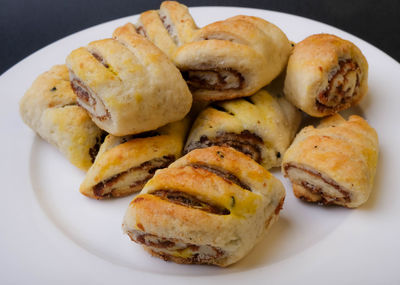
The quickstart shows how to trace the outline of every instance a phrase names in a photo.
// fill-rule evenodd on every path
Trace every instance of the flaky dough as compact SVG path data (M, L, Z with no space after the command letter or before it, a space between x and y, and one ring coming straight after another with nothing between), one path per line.
M88 110L94 122L101 128L114 135L119 136L134 134L156 129L168 123L182 119L189 112L192 102L192 96L179 71L168 58L168 57L150 42L137 33L132 24L126 24L115 31L112 39L99 40L91 43L86 47L75 50L68 56L66 61L70 72L73 89L77 94L79 103Z
M357 207L366 202L371 192L377 165L379 147L377 133L364 119L355 115L351 116L347 122L340 115L336 114L323 120L318 127L308 126L301 130L284 156L282 166L282 171L292 182L294 193L298 197L311 202L320 202L326 204L336 204L351 208Z
M130 204L123 221L123 229L133 240L142 244L156 256L179 263L213 264L221 266L227 266L243 258L254 246L277 218L285 196L285 192L282 184L266 170L245 155L231 148L223 147L211 147L193 151L171 164L169 168L157 171L155 176L148 182L142 191Z

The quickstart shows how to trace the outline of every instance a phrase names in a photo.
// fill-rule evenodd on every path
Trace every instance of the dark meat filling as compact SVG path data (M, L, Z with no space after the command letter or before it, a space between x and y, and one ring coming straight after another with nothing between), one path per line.
M200 252L196 253L189 257L178 257L168 253L160 251L151 250L151 254L160 258L166 261L172 261L181 264L216 264L217 261L224 258L225 254L222 250L215 247L209 246L203 246L207 248L207 251L212 251L212 254L204 254ZM191 250L193 250L192 247L188 246ZM185 249L179 251L183 252Z
M176 45L180 44L179 43L178 37L174 34L174 32L173 28L170 23L169 25L167 22L167 16L159 14L160 19L161 21L168 33L171 37Z
M147 138L151 137L160 136L161 134L159 132L155 131L149 131L145 132L137 134L131 136L131 139L143 138Z
M71 87L77 96L79 100L78 101L79 105L86 109L92 116L94 116L101 121L105 120L110 119L110 115L108 111L105 107L102 101L98 102L97 103L97 99L91 95L91 94L87 88L79 79L75 78L74 77L71 81ZM95 114L96 110L96 107L98 104L102 106L99 108L105 110L104 114L99 116Z
M183 242L177 239L159 237L155 235L135 230L128 232L128 234L132 241L141 244L150 248L152 254L161 258L166 261L173 261L186 264L213 264L217 260L224 257L224 252L220 249L210 245L197 245ZM182 257L188 254L181 254L187 251L188 249L192 254L186 257Z
M104 140L106 136L106 134L107 133L103 132L98 136L96 137L96 141L94 145L89 149L89 154L91 158L91 162L93 163L94 162L100 148L100 147Z
M230 68L226 68L222 69L218 68L209 68L202 70L192 70L184 71L182 74L185 79L190 86L197 89L204 89L221 91L224 90L241 90L244 86L244 78L241 73L237 71Z
M325 109L331 109L338 110L342 108L342 106L348 104L357 94L360 83L361 71L357 63L350 59L346 60L339 60L339 68L331 75L329 79L327 88L319 94L316 99L316 104L319 110L322 111Z
M105 191L111 188L118 180L122 179L126 176L135 171L139 170L148 172L148 174L143 180L137 181L131 184L130 187L134 188L140 185L144 185L149 179L153 177L156 170L167 167L170 164L175 160L175 155L168 155L161 158L156 158L152 160L145 162L138 166L129 169L123 172L117 174L111 177L100 182L93 187L93 191L95 195L99 197L103 197L108 195L112 195L112 191Z
M285 198L282 198L279 203L274 212L276 216L277 215L278 215L283 208L283 206Z
M258 136L254 134L247 130L243 130L240 134L228 132L219 132L216 137L210 138L204 135L200 137L200 140L192 142L185 148L185 154L193 150L193 149L210 147L211 146L226 146L231 147L247 155L260 164L262 159L261 150L263 144L263 140Z
M321 200L320 202L326 205L333 204L334 202L338 202L347 203L351 202L351 198L349 192L347 191L333 180L329 178L325 177L319 172L313 171L300 167L290 164L285 164L284 169L286 174L290 168L296 168L322 180L325 183L331 186L343 195L343 197L337 197L331 196L326 193L318 186L312 184L306 181L301 181L301 185L306 189L312 193L319 195ZM309 200L305 197L301 198L305 200Z
M213 173L219 176L225 180L230 183L233 183L241 187L246 190L251 191L251 188L246 184L241 181L238 177L231 173L225 170L218 169L208 165L198 164L192 164L190 165L194 168L200 168Z
M141 233L137 231L135 235L134 236L134 241L141 244L152 247L161 248L171 248L175 247L175 242L170 239L162 238L151 234L145 233Z
M147 35L145 30L143 26L139 26L136 28L136 32L141 35L147 38Z
M220 215L229 215L230 211L227 209L216 205L212 205L201 200L192 195L180 191L172 190L168 190L162 189L164 190L157 190L149 194L154 195L171 202L177 204L192 208L201 210L210 213Z
M109 68L109 64L107 64L104 58L100 55L94 52L91 52L92 56L104 66L107 68Z
M125 143L134 139L143 138L148 138L162 135L159 132L155 131L147 131L149 132L145 132L133 135L124 136L119 138L119 144L121 144Z

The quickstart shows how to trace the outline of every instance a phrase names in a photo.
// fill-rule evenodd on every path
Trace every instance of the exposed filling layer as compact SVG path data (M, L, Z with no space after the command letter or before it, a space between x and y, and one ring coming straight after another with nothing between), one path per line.
M317 106L319 110L330 109L335 109L339 110L343 105L347 104L352 101L353 97L357 95L360 82L361 74L361 70L356 62L351 59L345 60L339 60L339 66L331 71L330 76L329 74L328 84L324 90L317 95L316 102Z
M110 137L107 142L107 147L103 150L106 151L119 145L135 139L142 138L147 138L162 135L156 131L147 131L149 132L145 132L133 135L119 136L120 137L113 136L111 140Z
M251 191L251 189L248 185L241 181L238 177L231 173L225 170L216 168L208 165L204 165L199 163L195 164L190 165L194 168L199 168L204 169L215 174L219 176L230 183L233 183L243 188L243 189Z
M111 119L110 113L109 113L101 99L88 88L77 78L73 77L71 81L71 86L74 92L77 96L77 100L79 104L85 109L94 117L95 117L101 121Z
M158 136L162 135L159 132L155 131L150 131L141 133L138 134L125 136L119 137L119 144L121 144L129 141L135 139L142 138L146 138Z
M282 198L279 203L277 207L276 207L274 212L276 216L277 215L278 215L283 208L283 206L285 198Z
M94 145L89 149L89 154L91 158L91 162L93 163L94 162L97 155L99 151L100 147L104 140L106 136L106 134L107 133L103 132L98 136L96 137L96 141Z
M310 192L310 196L306 196L302 195L300 198L312 202L320 202L324 204L338 204L343 205L351 202L351 196L348 190L341 186L334 180L313 169L305 168L305 167L288 163L284 166L284 170L293 184L300 185Z
M169 190L164 189L160 190L149 193L156 196L157 196L170 202L188 207L201 210L210 213L220 215L229 215L230 211L225 208L205 202L201 200L194 196L184 192L176 190Z
M147 35L145 30L143 26L142 25L138 25L136 28L136 32L141 35L147 38Z
M190 70L183 72L183 76L187 82L191 87L199 89L218 90L218 91L225 90L238 90L244 88L244 78L241 73L236 70L229 68L222 69L216 68L206 68L202 70Z
M93 188L93 193L99 197L118 196L118 190L132 189L136 189L140 190L144 185L154 174L157 169L165 168L175 160L175 155L168 155L160 158L156 158L145 162L137 166L131 168L123 172L119 173L96 184Z
M160 19L168 33L171 37L176 45L179 45L180 42L177 34L174 29L174 26L172 22L168 16L161 10L160 9L159 14Z
M137 230L133 230L127 232L132 241L143 245L150 249L153 254L167 261L171 260L179 263L194 264L215 264L226 255L222 249L209 245L197 245L183 242L177 239L158 237L158 236L146 233Z
M218 132L216 137L210 138L204 135L201 136L199 141L194 141L189 144L185 149L185 154L193 150L193 149L204 148L212 146L228 146L233 148L247 155L257 162L261 164L262 157L261 150L263 145L263 141L260 137L253 133L247 130L243 130L240 134L229 132Z

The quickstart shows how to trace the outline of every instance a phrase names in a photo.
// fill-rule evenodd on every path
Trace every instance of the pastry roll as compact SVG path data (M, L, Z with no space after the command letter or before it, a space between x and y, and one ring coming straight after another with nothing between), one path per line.
M374 129L361 117L354 115L350 117L348 121L344 120L340 115L336 114L323 120L317 128L309 126L301 130L283 157L282 170L285 176L291 180L294 193L297 197L310 202L317 202L325 204L335 204L351 208L358 207L367 201L371 191L376 170L378 155L378 138Z
M164 168L181 156L184 142L188 126L188 118L183 120L169 124L156 130L140 134L120 137L108 135L101 146L97 157L93 165L89 170L80 188L82 194L91 198L100 199L125 196L141 190L146 182L152 177L157 169Z
M322 117L336 113L358 103L367 92L368 86L367 80L368 76L368 64L365 58L357 46L350 42L333 35L325 34L317 34L306 38L295 46L292 54L289 59L286 76L284 90L285 95L290 102L308 114L315 117Z
M142 13L136 27L137 32L148 38L152 42L172 59L174 58L175 52L178 46L187 43L191 41L197 29L198 29L186 6L174 1L165 1L161 3L160 10L150 10Z
M269 83L280 74L287 62L291 49L291 45L286 36L278 27L260 18L245 16L236 16L223 21L215 22L200 29L193 38L193 42L183 45L176 51L175 63L182 72L193 93L194 99L208 101L223 100L253 95L258 90Z
M70 84L68 70L65 65L56 65L46 72L40 75L26 92L20 102L20 113L23 121L41 137L46 141L58 148L69 160L72 164L83 170L87 170L92 164L94 160L105 135L103 131L94 124L85 110L78 105L76 96L72 90Z
M192 96L178 69L173 64L160 50L147 40L138 34L132 24L127 24L115 30L113 39L108 39L92 42L87 46L75 50L68 56L66 60L70 73L72 87L77 95L79 104L87 109L93 120L99 127L116 136L121 136L140 133L156 129L168 123L182 119L189 112L192 101Z
M222 146L229 146L249 156L262 165L267 169L274 167L280 166L282 157L295 135L301 121L301 117L300 112L280 95L270 93L263 89L252 96L247 98L215 103L211 105L199 114L192 127L185 148L185 154L197 148L205 148L213 145Z
M245 256L261 238L268 228L275 222L282 207L285 195L285 191L281 182L247 156L231 148L221 147L212 147L193 151L176 161L167 168L156 172L155 176L147 183L140 194L133 199L126 212L123 222L123 229L130 237L134 241L140 244L154 256L179 263L190 264L212 264L220 266L227 266L236 262Z

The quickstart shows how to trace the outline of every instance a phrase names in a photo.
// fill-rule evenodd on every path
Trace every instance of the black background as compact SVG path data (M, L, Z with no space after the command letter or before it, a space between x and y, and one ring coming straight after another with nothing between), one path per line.
M73 33L100 23L126 16L137 14L150 9L158 9L161 1L149 0L63 0L0 0L0 74L27 56L39 49L55 41ZM281 0L250 0L246 1L236 0L227 1L215 0L183 0L182 3L190 7L201 6L233 6L259 8L288 13L310 18L337 27L363 39L382 50L398 61L400 61L400 0L383 0L379 1L361 0L338 0L334 1L322 0Z

